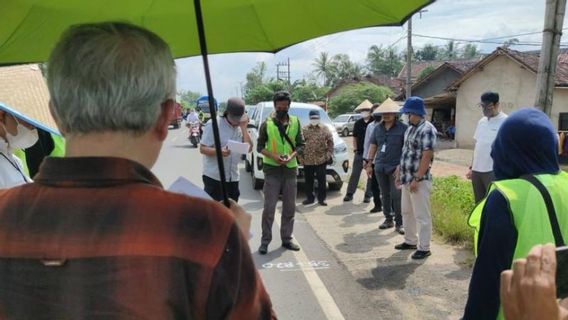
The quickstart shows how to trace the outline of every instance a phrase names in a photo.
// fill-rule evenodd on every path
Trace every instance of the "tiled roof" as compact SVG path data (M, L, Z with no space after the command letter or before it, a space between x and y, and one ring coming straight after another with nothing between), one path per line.
M57 127L49 111L49 94L45 80L39 67L37 64L27 64L14 66L0 67L0 102L8 107L18 111L31 118L42 123L51 128L57 129Z

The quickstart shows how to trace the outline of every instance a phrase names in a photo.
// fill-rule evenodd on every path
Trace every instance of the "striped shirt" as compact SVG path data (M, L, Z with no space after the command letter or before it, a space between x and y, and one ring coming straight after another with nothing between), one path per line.
M247 243L230 212L217 203L165 191L154 175L142 165L124 158L45 158L34 183L0 191L0 315L2 319L274 319L271 303L257 272Z

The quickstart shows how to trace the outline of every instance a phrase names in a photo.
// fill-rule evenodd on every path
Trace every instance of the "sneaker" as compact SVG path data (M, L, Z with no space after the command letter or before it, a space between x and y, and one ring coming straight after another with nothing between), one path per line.
M305 205L313 204L315 201L314 199L307 199L303 201L302 204Z
M382 211L383 210L379 207L375 207L371 209L370 212L371 213L377 213Z
M268 245L266 244L261 244L258 250L259 254L264 255L267 253Z
M371 199L367 197L365 197L363 201L365 203L370 203L370 201Z
M402 235L406 234L405 233L405 231L403 227L403 226L396 226L395 229L396 232Z
M431 251L424 251L418 250L410 257L413 259L418 260L425 259L427 257L431 255Z
M384 229L388 229L394 227L394 222L391 220L386 219L380 226L379 224L379 229L384 230Z
M396 245L394 248L398 250L416 250L417 248L417 246L415 245L411 245L404 242L403 243Z
M352 194L348 194L344 197L343 201L346 202L348 202L353 200L353 196Z
M292 242L287 242L289 243L283 243L282 246L283 247L289 250L296 251L300 251L300 247L296 244Z
M321 206L327 206L328 204L324 201L320 201L317 203Z

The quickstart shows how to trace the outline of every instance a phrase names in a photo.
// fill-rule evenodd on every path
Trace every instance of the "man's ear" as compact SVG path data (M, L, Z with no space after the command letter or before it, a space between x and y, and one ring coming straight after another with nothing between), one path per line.
M161 104L160 108L160 113L154 129L161 142L166 139L168 133L168 129L172 119L174 117L174 113L175 101L172 99L168 99Z

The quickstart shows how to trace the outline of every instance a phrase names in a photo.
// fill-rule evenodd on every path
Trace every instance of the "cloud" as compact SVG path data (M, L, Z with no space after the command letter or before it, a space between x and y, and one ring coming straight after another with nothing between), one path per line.
M244 53L215 55L210 57L214 91L218 100L224 100L236 94L236 88L245 81L245 75L261 60L267 64L268 77L276 77L276 64L290 59L292 81L302 78L310 74L313 69L312 63L322 50L332 55L342 53L350 54L351 60L363 63L368 49L372 45L393 46L399 50L406 49L406 26L398 27L370 28L334 34L304 42L285 49L274 55L266 53ZM519 0L512 2L508 0L439 0L425 9L421 19L417 14L413 19L413 33L440 37L466 39L484 39L543 30L545 1ZM187 58L175 61L178 67L178 89L198 91L205 94L206 89L201 58ZM413 45L415 50L428 42L441 47L448 41L413 37ZM518 37L521 42L541 42L542 35L535 35ZM483 52L490 52L500 44L477 44ZM514 49L527 50L536 50L538 46L519 46ZM295 23L291 17L287 23ZM494 40L501 43L507 39Z

